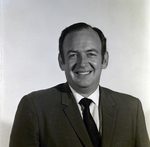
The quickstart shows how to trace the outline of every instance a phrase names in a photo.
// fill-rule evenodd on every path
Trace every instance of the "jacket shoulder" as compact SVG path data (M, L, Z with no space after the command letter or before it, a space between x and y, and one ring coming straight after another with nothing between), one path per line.
M43 95L52 94L60 92L63 92L64 91L65 83L63 83L58 85L57 85L49 88L36 91L30 92L32 93L27 94L27 96L34 95Z
M45 100L45 102L49 101L54 102L52 101L57 101L59 98L60 100L61 94L65 89L65 85L67 85L63 83L61 84L60 84L50 88L36 91L34 91L24 96L21 100L22 101L32 101L33 103L37 103L35 102L39 103L41 102L42 104Z
M101 90L112 98L116 104L121 104L119 105L123 104L122 105L128 104L132 105L132 106L136 104L141 103L139 99L131 95L115 91L112 90L104 87L101 87Z

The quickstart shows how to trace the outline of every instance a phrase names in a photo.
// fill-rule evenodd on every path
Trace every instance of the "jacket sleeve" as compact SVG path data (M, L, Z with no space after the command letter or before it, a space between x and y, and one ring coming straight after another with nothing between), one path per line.
M136 147L150 147L150 144L148 135L146 127L144 115L142 107L140 100L138 104L137 115L137 121L136 136Z
M39 147L39 125L38 118L34 104L30 98L30 97L25 96L20 102L16 113L14 122L11 134L10 139L9 147Z

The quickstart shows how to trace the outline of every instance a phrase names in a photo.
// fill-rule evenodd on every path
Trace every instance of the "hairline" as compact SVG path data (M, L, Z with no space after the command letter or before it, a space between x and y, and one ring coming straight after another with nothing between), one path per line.
M61 57L63 62L65 63L64 52L63 46L65 39L67 35L73 32L75 32L86 29L90 29L94 31L98 36L102 45L101 48L102 62L103 60L104 55L103 50L104 50L103 47L104 49L103 45L105 42L105 53L106 51L106 39L102 31L99 29L95 27L93 27L87 24L83 23L81 24L84 24L78 27L73 27L75 28L71 27L74 26L72 25L62 31L61 35L59 39L59 53ZM102 33L102 36L100 36L100 34L98 32ZM105 41L103 40L101 39L105 39ZM73 24L75 25L77 24Z

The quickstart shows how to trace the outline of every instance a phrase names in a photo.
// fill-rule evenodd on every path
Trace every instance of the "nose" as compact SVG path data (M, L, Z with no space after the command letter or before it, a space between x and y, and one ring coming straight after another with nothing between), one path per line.
M87 65L87 59L85 55L80 55L78 60L78 64L82 67L86 67Z

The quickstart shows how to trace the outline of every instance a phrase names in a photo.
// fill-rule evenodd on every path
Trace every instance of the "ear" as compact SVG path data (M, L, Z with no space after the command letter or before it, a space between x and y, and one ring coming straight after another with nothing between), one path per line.
M105 69L107 67L108 63L109 55L107 51L106 51L104 55L104 58L102 64L102 68Z
M58 55L58 59L59 65L62 71L64 71L64 64L61 54L59 53Z

